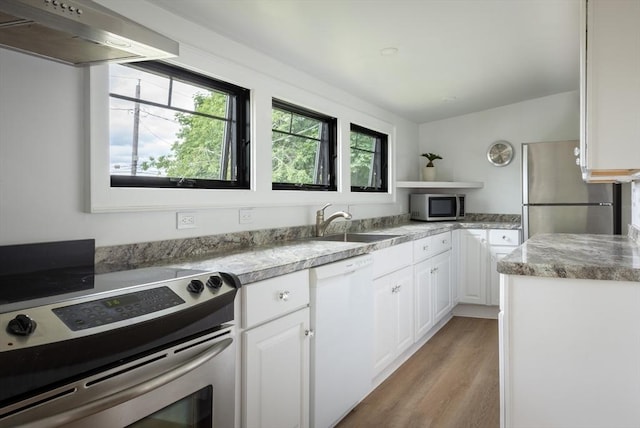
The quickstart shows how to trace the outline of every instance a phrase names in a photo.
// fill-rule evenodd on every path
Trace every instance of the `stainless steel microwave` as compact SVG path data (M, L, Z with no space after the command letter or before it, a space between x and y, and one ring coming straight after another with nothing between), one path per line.
M464 219L465 213L465 194L410 194L410 205L411 219L425 221L447 221Z

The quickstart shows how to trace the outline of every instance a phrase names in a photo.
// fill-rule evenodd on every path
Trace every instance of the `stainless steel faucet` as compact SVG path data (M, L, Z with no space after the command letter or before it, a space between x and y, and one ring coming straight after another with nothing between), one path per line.
M316 212L316 236L320 237L324 236L326 229L330 223L334 220L338 218L343 218L347 220L351 220L352 216L349 212L340 211L336 212L330 216L325 220L324 217L324 210L332 204L328 203L322 208Z

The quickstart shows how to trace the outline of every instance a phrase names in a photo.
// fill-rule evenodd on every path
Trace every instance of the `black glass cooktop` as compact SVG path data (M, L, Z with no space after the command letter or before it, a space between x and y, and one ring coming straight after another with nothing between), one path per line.
M10 303L79 291L92 289L94 285L94 265L95 243L93 239L66 241L0 246L0 305Z
M81 240L34 244L0 246L0 313L4 313L71 300L76 298L104 293L199 274L204 271L179 268L161 267L153 267L100 274L95 274L94 265L95 240Z

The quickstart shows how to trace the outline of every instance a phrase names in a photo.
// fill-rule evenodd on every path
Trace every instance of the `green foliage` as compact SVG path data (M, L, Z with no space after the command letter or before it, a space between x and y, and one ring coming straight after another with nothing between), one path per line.
M321 121L282 110L273 108L272 113L272 181L278 183L326 184L316 182L316 158L320 147Z
M355 132L351 132L350 136L351 156L350 169L351 167L351 186L360 187L373 187L377 183L371 183L372 179L371 175L375 153L375 138L371 136L366 135Z
M175 117L180 125L180 129L176 135L177 139L172 145L170 154L150 159L141 163L141 168L146 171L151 168L156 168L166 171L167 176L176 177L230 180L229 172L226 177L221 176L222 168L222 156L224 144L226 121L198 115L185 113L176 113ZM208 94L199 93L194 96L195 111L208 114L224 117L227 109L228 95L221 93L213 92Z
M443 159L443 158L436 154L432 153L424 153L420 155L428 159L428 163L425 165L428 167L432 167L434 166L433 161L439 159Z

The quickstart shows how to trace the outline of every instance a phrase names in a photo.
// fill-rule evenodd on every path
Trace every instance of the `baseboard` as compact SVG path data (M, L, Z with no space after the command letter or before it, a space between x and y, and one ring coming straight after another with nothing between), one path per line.
M496 319L498 318L499 308L498 306L493 306L470 304L459 304L454 307L452 312L454 316L477 318Z

